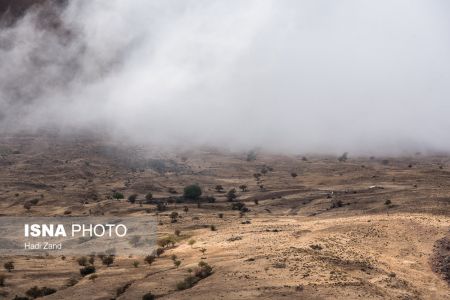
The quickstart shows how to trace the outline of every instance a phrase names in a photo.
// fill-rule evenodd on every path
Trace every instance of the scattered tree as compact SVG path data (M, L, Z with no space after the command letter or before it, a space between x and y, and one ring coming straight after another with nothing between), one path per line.
M197 199L201 196L202 192L201 188L197 184L193 184L186 187L185 186L184 193L184 197L188 199L193 199L193 200Z
M5 263L4 264L4 268L9 272L11 272L14 268L14 263L13 261L9 261Z
M247 190L247 185L240 185L239 188L240 188L242 192L246 192Z
M136 202L138 194L137 196L137 194L133 194L128 197L128 201L133 204Z
M229 190L226 196L228 201L230 202L234 201L237 197L236 193L236 189L232 188L234 189Z
M144 259L145 262L149 265L151 265L155 260L156 259L154 255L147 255Z

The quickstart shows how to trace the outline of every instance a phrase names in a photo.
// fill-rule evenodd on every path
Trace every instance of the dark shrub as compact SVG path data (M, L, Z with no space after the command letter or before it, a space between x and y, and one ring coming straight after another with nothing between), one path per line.
M207 196L209 197L206 197L207 202L210 203L215 203L216 199L216 198L212 196Z
M142 300L154 300L155 298L155 296L150 292L146 293L148 294L143 295Z
M118 192L114 192L113 194L113 198L118 200L119 199L124 199L124 195L122 193Z
M215 190L218 192L222 192L224 189L222 185L216 185Z
M137 194L133 194L128 197L128 201L133 204L136 202L138 194L137 196Z
M116 292L116 296L119 296L126 292L127 289L131 286L132 282L129 282L124 285L118 288L117 288Z
M14 263L13 261L9 261L9 262L4 263L4 268L9 272L11 272L14 268Z
M4 286L5 284L5 279L6 279L5 275L0 274L0 286Z
M386 200L384 204L386 205L390 205L392 203L391 200L387 199L389 200Z
M166 204L162 202L159 202L155 205L157 205L157 211L161 212L166 210Z
M202 192L201 188L196 184L192 185L190 185L184 188L184 197L190 199L197 199L201 196Z
M239 188L240 188L242 192L246 192L247 190L247 185L240 185Z
M56 292L56 289L50 288L45 287L39 288L36 286L33 287L26 291L26 295L27 295L33 298L43 297L49 295L50 295Z
M211 231L216 231L217 229L215 225L211 225L210 227Z
M161 247L156 249L156 254L158 257L163 254L165 250L163 250L165 249Z
M115 257L113 255L110 255L106 256L102 258L102 262L103 264L108 266L108 267L113 264Z
M152 200L153 196L151 192L150 192L146 194L145 199L148 201Z
M84 256L79 258L78 257L77 261L80 266L86 266L88 261L87 257Z
M179 282L176 287L177 287L178 290L184 290L192 287L201 279L195 276L189 275L191 276L186 277L183 281Z
M80 275L84 277L85 276L96 272L96 268L93 266L87 266L85 267L80 269Z
M237 197L236 193L236 189L232 188L234 189L229 190L226 196L228 201L230 202L234 201Z
M144 260L147 264L151 265L155 260L156 259L154 255L147 255L144 259Z
M294 179L296 177L299 175L295 172L292 172L291 175Z
M347 161L348 157L348 153L346 152L342 154L338 159L338 161L343 162Z

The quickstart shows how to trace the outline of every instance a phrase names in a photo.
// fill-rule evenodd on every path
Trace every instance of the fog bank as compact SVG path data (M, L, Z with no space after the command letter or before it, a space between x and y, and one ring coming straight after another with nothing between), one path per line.
M137 143L173 145L208 145L240 149L259 147L274 151L336 153L345 152L398 154L403 152L449 151L450 109L450 4L445 0L351 1L268 1L220 1L80 0L71 2L63 9L32 10L12 27L0 29L0 131L34 130L49 127L64 131L89 129L106 131L116 138L125 138Z

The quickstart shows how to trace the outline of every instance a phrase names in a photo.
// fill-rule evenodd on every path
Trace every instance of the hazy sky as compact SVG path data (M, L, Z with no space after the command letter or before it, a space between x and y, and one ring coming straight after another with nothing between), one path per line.
M42 24L42 15L31 13L15 26L0 31L0 104L1 128L7 130L53 126L63 129L102 128L116 136L125 136L136 142L174 144L211 145L246 149L257 146L272 150L299 152L399 153L403 151L450 150L450 3L445 0L345 1L320 0L300 1L269 0L223 1L78 0L72 3L62 14L62 25L52 30Z

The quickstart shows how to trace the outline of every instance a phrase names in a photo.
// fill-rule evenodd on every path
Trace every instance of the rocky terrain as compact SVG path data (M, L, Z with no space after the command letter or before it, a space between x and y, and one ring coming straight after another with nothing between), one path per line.
M15 269L2 271L4 286L0 287L0 295L6 299L23 296L34 286L54 289L47 299L140 299L149 292L162 299L450 299L449 268L450 188L450 157L418 154L408 157L355 157L343 158L308 155L281 155L258 151L249 153L224 151L215 149L179 150L113 144L97 138L18 135L0 137L0 210L2 216L86 216L90 215L147 216L158 219L158 238L174 238L174 245L164 245L164 252L149 265L143 256L118 257L107 267L99 257L94 258L95 274L81 277L78 257L65 257L54 255L35 257L1 257L2 264L13 261ZM201 260L213 268L207 275L198 277L192 287L181 289L178 284L198 269ZM199 201L183 201L183 188L191 184L198 184L204 192ZM131 203L126 198L137 193L137 202ZM154 202L142 201L150 191ZM230 200L229 191L234 187L236 198ZM125 199L113 199L116 192L124 195ZM167 205L158 211L157 201ZM219 185L223 187L222 192L215 189ZM178 213L173 223L173 211Z

